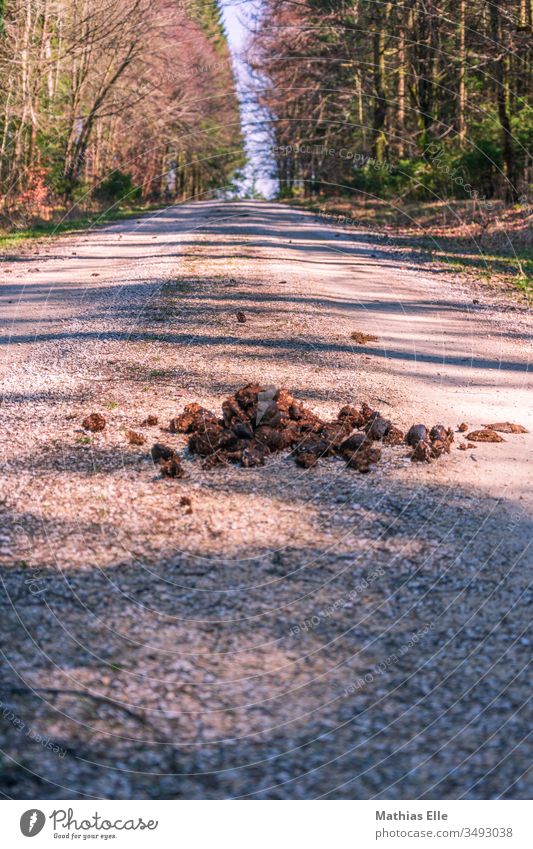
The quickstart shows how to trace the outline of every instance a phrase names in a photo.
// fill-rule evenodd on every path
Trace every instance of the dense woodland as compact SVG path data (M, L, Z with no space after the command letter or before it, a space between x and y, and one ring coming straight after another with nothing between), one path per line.
M120 198L150 200L198 197L214 186L225 186L242 160L242 146L231 62L216 0L53 0L0 0L0 189L3 215L42 212L56 204L109 204Z
M328 194L357 190L370 197L502 199L511 203L531 198L533 123L531 62L533 58L533 0L264 0L252 40L251 63L256 75L260 118L267 114L279 191L282 196ZM217 0L0 0L0 212L10 219L26 212L44 214L55 206L108 205L119 199L148 202L203 197L206 191L228 185L244 159L232 67Z
M256 26L252 60L258 79L261 102L271 122L277 176L281 195L331 193L357 189L371 196L500 198L512 202L529 197L532 172L533 113L531 76L533 0L299 0L264 0L264 11Z

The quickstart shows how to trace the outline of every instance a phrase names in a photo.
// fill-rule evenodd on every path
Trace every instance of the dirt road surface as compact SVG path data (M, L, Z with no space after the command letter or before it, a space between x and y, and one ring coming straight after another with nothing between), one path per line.
M264 468L203 470L199 461L185 454L186 478L161 480L147 450L157 440L184 450L186 439L166 433L169 419L192 400L218 410L224 397L248 381L286 387L320 414L333 416L343 404L366 401L405 428L417 421L452 426L510 420L532 430L530 317L526 309L433 266L424 267L358 232L343 231L307 213L270 203L203 203L179 207L45 244L3 263L0 273L2 405L0 530L2 654L0 789L14 798L530 798L532 791L531 761L532 463L533 434L504 434L505 442L458 451L430 465L411 463L406 447L388 448L380 465L367 476L351 472L334 457L305 472L286 455L275 455ZM104 432L88 436L80 423L93 410L108 419ZM148 442L140 448L126 443L125 429L142 430ZM379 337L365 346L350 339L354 330ZM158 415L160 427L142 426L147 414ZM192 513L179 504L184 494L192 499Z

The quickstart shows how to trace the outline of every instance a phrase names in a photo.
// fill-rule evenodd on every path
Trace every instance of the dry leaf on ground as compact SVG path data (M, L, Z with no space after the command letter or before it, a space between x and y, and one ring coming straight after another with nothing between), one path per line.
M504 442L505 440L495 431L491 429L485 429L470 432L467 436L468 439L473 441L480 442L494 442L492 443Z

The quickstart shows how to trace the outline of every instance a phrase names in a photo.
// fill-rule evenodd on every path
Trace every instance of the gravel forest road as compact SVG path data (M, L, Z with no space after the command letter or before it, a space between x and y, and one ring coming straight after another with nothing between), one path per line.
M199 461L185 454L183 480L161 479L148 454L153 441L185 448L186 438L165 432L169 419L192 400L219 411L222 399L250 380L285 387L323 416L333 416L343 404L366 401L405 428L417 421L475 428L492 421L515 421L532 431L529 313L485 286L477 289L439 266L423 266L362 232L343 231L311 214L269 202L205 202L182 206L41 244L3 262L0 274L2 378L0 484L1 621L0 790L8 798L529 798L532 794L531 630L532 434L504 434L504 442L452 453L429 465L412 463L405 447L388 448L376 469L363 476L331 457L310 470L299 469L287 455L274 455L264 468L203 470ZM87 436L80 423L92 411L106 415L104 432ZM143 431L146 446L128 445L126 428ZM354 330L378 337L364 346L351 340ZM149 413L160 417L156 427L140 426ZM189 495L193 512L179 501Z

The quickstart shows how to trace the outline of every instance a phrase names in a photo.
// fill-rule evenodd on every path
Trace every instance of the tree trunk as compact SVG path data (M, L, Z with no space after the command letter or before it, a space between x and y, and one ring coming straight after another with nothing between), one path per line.
M398 62L398 89L397 93L398 105L397 119L398 147L398 154L399 158L405 157L405 106L406 84L405 76L406 64L406 49L405 26L402 20L400 27Z
M378 19L375 25L375 30L372 37L373 51L374 90L373 129L373 156L377 162L384 162L387 145L385 129L387 110L385 86L385 34L382 22Z
M465 30L466 8L466 0L460 0L459 21L459 109L458 132L460 146L463 148L465 144L466 132L466 120L465 116L466 110L466 45Z
M496 100L499 120L502 132L502 141L503 157L507 182L505 189L506 199L514 204L518 199L511 130L507 101L507 81L506 54L502 41L501 24L501 0L493 0L489 5L490 11L491 33L494 48L497 53L494 63L494 78L496 86Z

